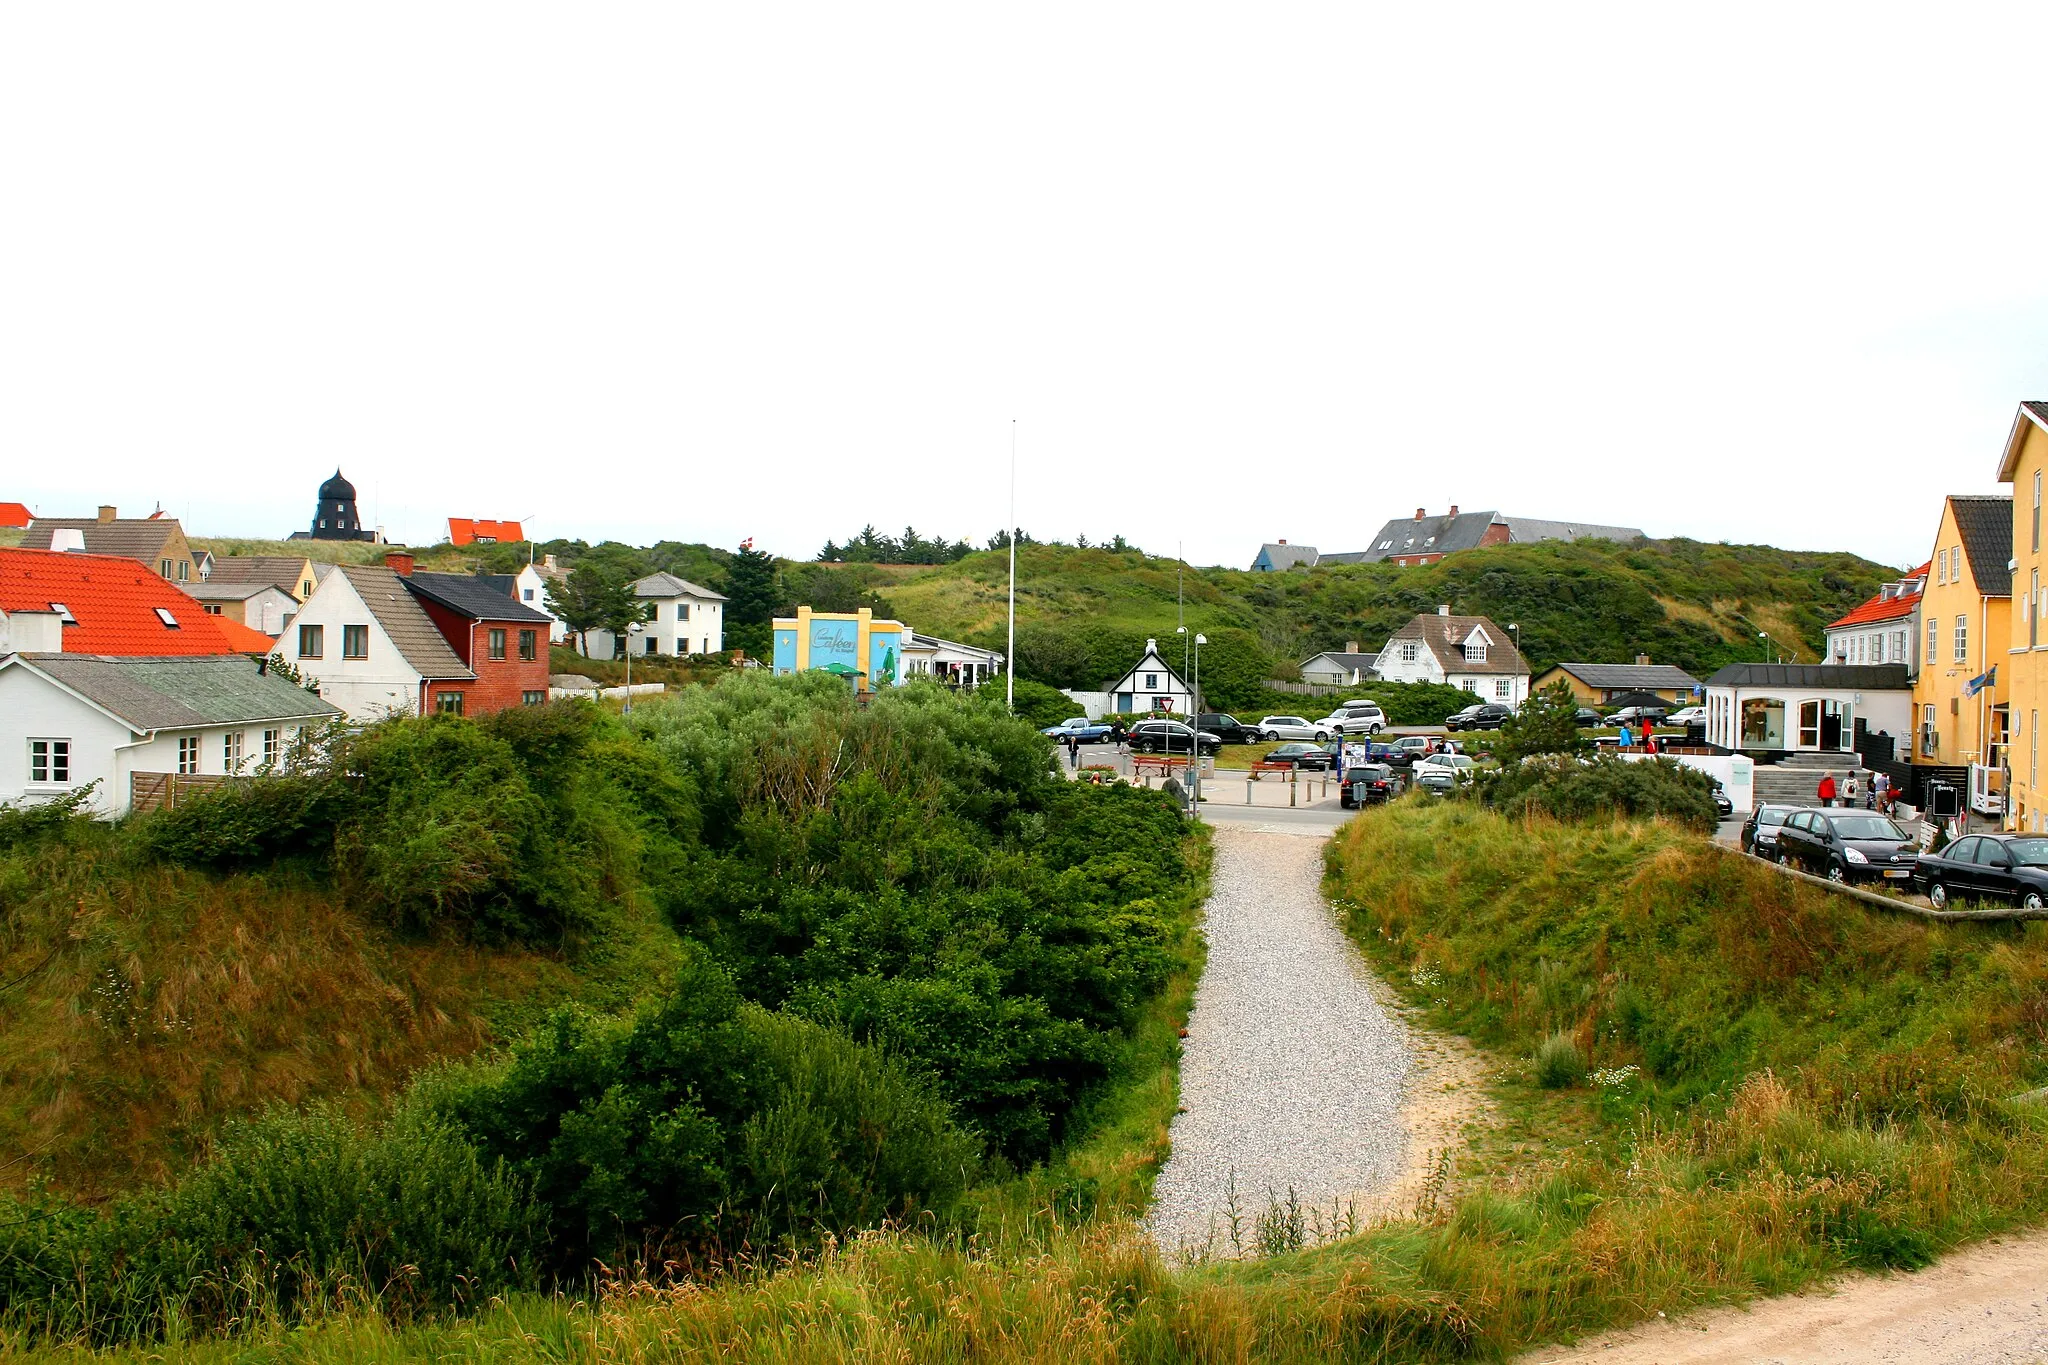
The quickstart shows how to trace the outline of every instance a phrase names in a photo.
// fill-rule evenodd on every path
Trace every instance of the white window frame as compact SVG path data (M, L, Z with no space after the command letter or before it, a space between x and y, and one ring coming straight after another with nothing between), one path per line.
M230 774L238 772L243 758L245 739L245 731L225 731L222 736L223 772Z
M68 737L41 736L28 738L28 780L31 785L42 787L62 787L71 785L71 748L73 741ZM43 775L36 776L39 764Z
M179 775L196 775L200 770L200 740L198 736L182 736L177 739L177 771Z
M1966 614L1958 614L1955 619L1953 647L1953 658L1955 662L1966 662L1968 655L1968 619Z

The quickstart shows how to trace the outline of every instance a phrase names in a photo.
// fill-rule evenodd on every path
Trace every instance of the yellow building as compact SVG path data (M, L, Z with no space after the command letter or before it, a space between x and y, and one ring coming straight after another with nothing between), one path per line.
M2043 478L2048 469L2048 402L2029 401L2020 406L2000 464L1999 480L2012 486L2011 558L2014 563L2008 645L2000 681L2011 715L2011 741L2008 747L2008 828L2038 831L2048 828L2048 792L2043 789L2042 748L2039 727L2048 710L2048 666L2041 651L2048 650L2048 625L2042 619L2048 604L2043 585L2048 576L2048 559L2044 559L2042 533Z
M1932 560L1920 601L1921 663L1914 689L1915 716L1911 761L1921 767L1959 770L1950 776L1959 787L1969 781L1968 767L2000 768L2008 729L2006 689L2012 670L2004 665L2011 629L2013 499L2005 496L1951 496L1945 499ZM1996 787L1980 779L1980 802Z

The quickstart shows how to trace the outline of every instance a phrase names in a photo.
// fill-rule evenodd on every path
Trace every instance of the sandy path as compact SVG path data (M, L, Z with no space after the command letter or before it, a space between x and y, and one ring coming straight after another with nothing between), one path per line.
M1919 1273L1845 1277L1828 1291L1761 1301L1749 1309L1721 1308L1586 1340L1575 1347L1541 1349L1521 1356L1522 1365L1577 1365L1598 1360L1603 1365L1729 1365L1765 1362L1805 1365L1810 1362L1912 1362L1916 1365L1986 1365L1990 1362L2048 1362L2048 1231L1994 1241L1962 1251Z
M1374 977L1320 896L1324 829L1217 828L1211 898L1206 908L1209 961L1196 993L1181 1071L1182 1111L1171 1125L1171 1155L1158 1180L1150 1227L1168 1255L1229 1256L1251 1248L1253 1220L1291 1189L1324 1229L1340 1229L1413 1207L1435 1153L1455 1143L1481 1095L1477 1060L1453 1041L1419 1038L1399 1016L1390 991ZM1234 1177L1240 1236L1232 1239L1230 1195Z

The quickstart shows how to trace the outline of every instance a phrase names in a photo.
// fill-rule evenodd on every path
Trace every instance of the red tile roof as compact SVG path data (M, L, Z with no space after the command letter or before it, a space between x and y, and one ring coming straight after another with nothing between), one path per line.
M525 538L521 523L515 520L505 521L450 517L448 521L451 544L463 547L479 540L498 543L522 542Z
M260 654L266 656L280 651L281 646L277 640L261 630L250 627L223 616L211 616L210 620L238 652L246 654Z
M26 505L18 502L0 502L0 528L26 528L34 517Z
M63 650L68 653L127 656L219 655L244 652L220 628L221 623L175 585L126 557L0 548L0 611L48 612L59 602L76 623L63 626ZM158 607L169 613L176 625L166 624L157 613Z
M1826 627L1830 630L1909 617L1918 604L1927 578L1933 568L1930 560L1900 580L1919 584L1921 588L1887 597L1881 591Z

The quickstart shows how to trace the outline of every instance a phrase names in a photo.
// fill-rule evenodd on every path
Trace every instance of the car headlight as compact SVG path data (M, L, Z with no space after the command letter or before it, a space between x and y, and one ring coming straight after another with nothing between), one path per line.
M1863 853L1854 847L1845 849L1845 858L1847 862L1854 864L1866 864L1869 860Z

